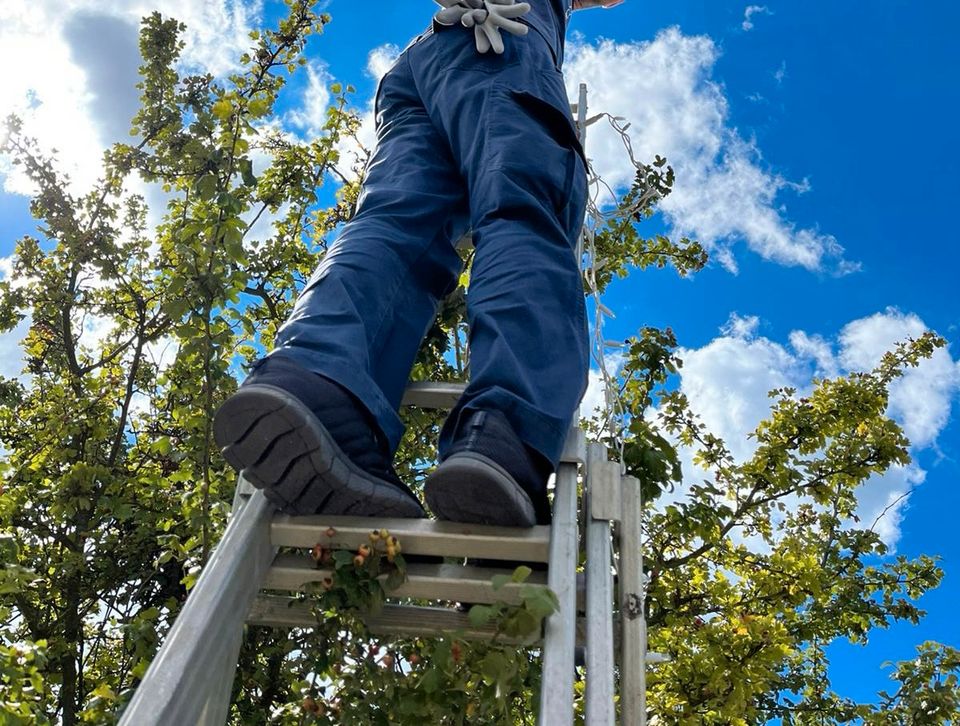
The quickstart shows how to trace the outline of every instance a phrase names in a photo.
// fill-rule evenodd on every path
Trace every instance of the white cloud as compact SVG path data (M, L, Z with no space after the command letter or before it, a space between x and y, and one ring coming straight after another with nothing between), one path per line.
M598 369L590 368L588 375L588 383L586 391L580 405L580 417L590 419L597 417L598 413L603 411L605 404L605 389L603 377Z
M30 280L27 278L19 278L14 276L14 264L15 256L11 255L6 257L0 257L0 281L6 280L10 282L12 288L17 288L26 285Z
M809 391L811 364L821 377L872 369L885 351L904 339L922 334L927 328L917 316L892 309L848 323L832 341L803 331L791 332L789 347L756 335L756 318L733 315L720 336L701 348L682 350L681 389L710 431L725 439L735 459L744 460L752 454L757 444L746 436L769 412L768 390L785 386ZM904 429L911 441L913 453L936 446L936 439L948 423L952 404L960 392L960 365L944 348L891 384L888 412ZM900 535L900 524L905 514L911 490L922 483L927 473L915 462L905 467L893 467L883 476L872 478L858 490L860 526L869 527L879 518L875 529L888 545L895 545ZM690 450L681 452L687 481L697 480L701 470L693 466ZM684 496L682 487L668 498L672 501Z
M754 338L759 328L760 321L758 316L741 316L736 313L732 313L729 318L727 323L721 328L721 332L729 337L743 339Z
M399 47L393 44L386 44L373 49L368 56L367 71L370 76L379 82L394 64L399 56L401 51Z
M903 426L914 447L923 448L935 445L938 434L946 425L949 418L952 398L960 387L960 370L947 349L940 349L916 368L910 368L890 386L890 412ZM852 322L845 326L839 337L841 348L838 357L839 363L847 370L869 369L877 364L883 354L908 337L916 338L927 329L920 317L891 308L884 312Z
M329 88L332 78L325 64L321 63L311 63L306 66L307 78L307 86L302 99L295 109L287 114L287 122L293 127L303 132L305 136L309 141L319 135L326 121L326 115L331 98Z
M605 112L626 118L631 124L630 133L637 160L649 161L657 154L665 156L678 174L673 194L664 201L661 208L677 234L687 234L701 240L726 267L736 270L733 247L740 240L761 257L781 264L844 273L857 268L841 259L843 250L833 237L816 229L801 227L787 217L781 197L783 191L805 192L809 185L792 183L763 164L761 153L754 140L745 139L729 123L728 102L721 84L711 77L720 49L707 36L686 36L678 28L669 28L649 42L617 43L605 40L591 45L576 38L571 42L565 71L571 97L580 82L588 84L591 113ZM609 184L623 189L634 178L620 137L602 124L595 124L588 135L587 150L597 170Z
M23 378L24 359L20 343L27 333L31 322L29 316L18 323L12 330L0 333L0 377L8 378ZM23 285L26 281L15 278L13 272L13 256L5 257L0 257L0 281L5 280L10 281L13 288Z
M755 25L752 19L754 15L760 14L767 15L772 15L773 13L766 6L754 5L750 5L746 7L744 14L744 18L741 25L742 30L747 32L753 29Z
M179 343L172 337L166 336L149 343L145 346L144 351L145 358L155 365L159 371L163 371L175 362L177 354L179 350Z
M811 335L803 331L796 330L790 333L789 340L791 346L799 357L814 360L816 376L823 378L835 377L838 373L837 362L834 354L832 345L820 335Z
M239 55L253 44L246 34L262 13L262 0L213 0L201 3L190 0L5 0L0 6L0 65L7 70L0 88L0 119L14 112L24 119L27 133L39 140L42 149L57 149L60 164L79 190L88 188L100 175L102 150L112 142L127 138L130 118L137 104L136 71L141 62L137 46L140 19L155 10L187 23L182 61L186 67L221 75L233 69ZM7 165L0 168L4 191L29 195L33 187L23 175Z
M595 419L599 421L604 420L606 407L606 389L603 375L599 367L591 367L588 373L588 381L587 388L580 404L580 417L586 419ZM624 361L624 355L620 350L605 354L604 365L608 374L615 378Z
M769 412L768 391L779 387L798 384L803 381L804 365L782 345L763 337L740 337L724 333L701 348L680 350L679 356L683 361L681 372L681 385L693 408L710 430L725 439L733 455L740 460L750 457L756 446L755 440L745 437Z
M908 507L910 493L925 480L926 472L914 462L907 466L893 466L884 475L871 478L858 490L859 512L860 521L856 525L863 528L872 528L885 544L892 547L898 542L901 532L900 528Z
M774 79L778 84L782 84L783 80L787 77L786 63L784 60L773 74Z
M28 332L31 318L27 317L11 330L0 334L0 376L10 379L15 378L23 378L24 358L20 343Z

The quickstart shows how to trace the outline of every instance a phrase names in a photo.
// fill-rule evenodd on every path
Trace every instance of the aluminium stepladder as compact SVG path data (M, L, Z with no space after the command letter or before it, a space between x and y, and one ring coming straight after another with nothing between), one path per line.
M552 525L520 529L430 521L328 516L292 517L277 515L262 494L240 479L230 523L121 719L121 726L220 726L227 721L230 695L245 623L288 628L308 628L316 622L309 607L288 594L329 574L314 567L308 556L276 555L278 547L311 549L329 527L337 531L332 546L353 549L365 541L371 526L385 527L402 540L405 553L548 563L547 573L534 573L529 581L547 584L559 598L560 609L546 620L542 641L543 672L538 726L570 726L573 722L575 651L578 641L586 646L586 723L614 726L615 662L619 661L622 724L645 724L645 683L646 637L643 611L639 481L621 476L619 464L608 461L605 448L587 444L580 429L570 430L555 482ZM483 603L515 597L509 585L495 593L490 582L493 575L512 571L456 565L409 565L407 582L392 594L402 598ZM472 627L465 614L449 608L389 605L366 621L372 633L402 637L456 632L466 638L490 638L494 630ZM428 408L451 408L463 390L462 384L427 383L412 385L403 403ZM579 618L577 564L580 547L577 491L583 482L585 527L585 618ZM612 521L620 521L619 575L620 657L615 660ZM586 89L581 85L577 114L582 140L586 126Z

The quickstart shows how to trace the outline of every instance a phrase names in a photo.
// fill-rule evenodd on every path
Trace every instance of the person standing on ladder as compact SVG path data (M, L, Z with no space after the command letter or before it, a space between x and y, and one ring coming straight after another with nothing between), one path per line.
M285 512L405 517L426 516L418 500L394 472L392 460L403 431L397 413L415 356L443 298L455 288L462 268L455 243L471 229L475 251L467 307L471 354L471 381L440 431L439 465L425 484L425 499L435 515L444 520L518 526L549 522L546 482L558 464L567 431L586 384L588 364L587 328L576 245L586 206L586 168L561 73L567 19L571 10L619 5L622 0L435 0L442 6L431 27L409 45L380 83L375 103L378 144L369 164L356 211L302 291L270 354L257 362L239 390L224 402L214 418L214 435L227 461Z

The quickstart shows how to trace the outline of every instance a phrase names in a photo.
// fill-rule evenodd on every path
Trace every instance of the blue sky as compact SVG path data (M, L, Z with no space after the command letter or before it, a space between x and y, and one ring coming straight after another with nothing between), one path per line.
M734 453L750 453L743 436L764 416L767 389L788 383L803 388L813 375L834 375L870 366L894 341L932 328L950 339L951 347L897 384L890 409L913 439L915 463L865 487L861 514L868 518L914 487L878 528L900 554L941 554L947 575L941 589L922 600L931 615L918 627L899 626L874 635L865 650L840 643L832 648L834 685L843 694L865 699L888 683L881 662L911 657L913 645L930 638L960 645L951 604L960 601L960 545L949 534L960 511L958 426L960 297L954 292L956 235L953 217L960 162L954 127L960 104L960 54L953 32L960 21L960 6L944 0L916 3L888 0L865 4L819 0L757 4L712 0L649 3L630 0L616 9L577 13L571 28L567 84L589 83L592 110L621 115L631 121L634 147L642 160L664 153L678 171L677 190L649 229L694 235L711 248L713 263L693 280L680 280L671 272L650 272L613 285L605 302L618 316L607 324L608 337L626 337L643 325L672 326L686 351L682 385L707 423L735 443ZM0 85L0 114L27 108L29 122L43 143L59 148L78 185L95 178L99 150L115 137L133 106L132 71L136 66L136 19L155 7L190 24L186 62L222 74L245 45L245 31L276 16L277 6L237 0L66 0L11 0L0 9L0 65L20 69ZM433 3L333 0L327 6L335 21L311 47L311 80L291 88L281 121L293 132L307 135L321 123L327 84L335 79L358 86L358 106L366 112L377 79L406 41L426 25ZM8 273L13 240L31 229L23 181L0 165L0 276ZM592 128L587 151L603 176L614 184L628 179L629 169L614 137L598 125ZM0 374L16 374L20 360L11 334L0 339ZM42 46L44 63L23 63Z

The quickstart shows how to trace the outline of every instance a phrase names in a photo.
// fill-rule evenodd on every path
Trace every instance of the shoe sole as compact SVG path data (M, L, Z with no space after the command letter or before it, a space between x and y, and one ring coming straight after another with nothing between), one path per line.
M418 503L391 483L373 477L351 461L316 417L302 402L281 388L263 384L251 384L241 388L221 406L214 419L214 437L227 462L284 512L295 514L323 514L412 518L421 518L427 515Z
M425 483L424 493L428 506L439 519L457 522L519 527L533 527L536 523L535 511L529 496L505 469L488 457L472 452L461 452L452 455L441 463Z

